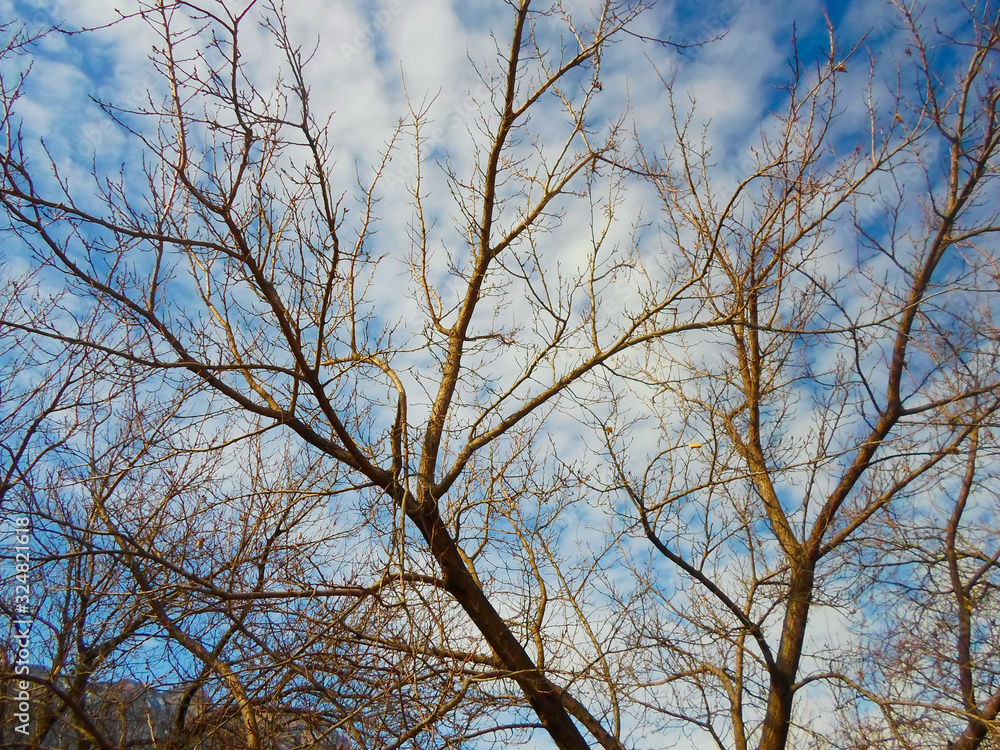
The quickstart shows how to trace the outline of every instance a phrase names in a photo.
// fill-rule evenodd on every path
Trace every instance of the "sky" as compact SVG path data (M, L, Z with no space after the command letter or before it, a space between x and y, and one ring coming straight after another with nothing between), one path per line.
M423 172L434 239L449 250L461 244L444 166L460 175L472 172L477 121L493 118L494 96L483 81L498 70L497 51L507 48L512 14L509 5L498 0L380 0L376 2L299 0L285 5L290 36L310 59L306 69L314 118L328 122L335 180L349 196L373 178L373 168L396 136L396 155L383 174L377 247L387 252L410 245L407 233L413 214L411 187L416 171L407 128L396 130L419 112L426 117ZM892 63L903 30L891 5L877 0L726 2L656 2L633 26L636 33L649 38L668 39L673 45L627 37L610 48L602 61L603 96L595 108L593 127L603 133L624 113L626 129L669 151L672 135L665 81L671 81L674 97L683 114L691 108L693 128L704 127L720 179L735 181L753 169L752 145L771 127L792 68L794 38L805 69L811 72L827 50L831 30L844 61L844 88L863 92L874 65L874 97L892 96ZM17 18L29 32L56 24L65 29L95 29L85 34L50 34L34 47L32 69L19 110L26 136L43 141L64 183L84 194L90 168L122 172L125 182L141 179L142 149L95 104L95 98L125 110L141 108L165 94L163 82L149 62L149 49L159 43L153 29L131 16L126 3L97 0L0 0L0 18ZM396 318L409 336L419 335L411 299L398 290L412 282L403 252L382 270L376 291L385 320ZM265 91L275 87L283 64L280 53L261 26L247 22L243 46L248 75ZM629 243L647 217L652 196L639 188L619 198L619 221L610 228L616 242ZM567 239L557 259L572 268L574 238L585 244L591 223L570 205L562 221ZM583 454L588 450L573 419L554 419L550 435ZM865 117L863 96L843 99L844 120ZM595 6L593 0L568 0L562 4L580 19ZM17 274L23 248L6 247L8 271ZM947 23L949 2L929 2ZM837 627L832 621L815 636L829 639ZM538 121L542 140L559 135ZM625 292L615 303L625 312L632 301ZM37 140L31 140L34 159L45 158ZM518 316L516 301L497 315ZM442 288L447 294L446 261L441 260ZM410 373L415 391L423 385Z
M510 8L494 0L455 4L438 0L355 2L348 0L317 2L307 0L285 5L292 38L306 50L316 49L307 70L319 121L332 114L332 134L341 165L369 162L383 149L400 117L408 116L407 97L412 105L430 102L429 115L444 128L434 153L442 156L479 106L469 98L483 93L472 64L495 63L495 46L508 44ZM847 46L867 33L874 42L893 33L888 2L823 3L818 0L781 0L765 4L731 1L712 4L707 12L704 3L659 2L638 21L642 33L684 44L710 43L679 50L650 43L615 45L605 63L607 75L631 93L631 106L655 128L662 125L663 87L658 77L675 77L678 92L696 97L699 118L714 120L719 139L754 135L774 98L774 86L787 80L793 32L808 60L827 45L824 12L833 24L835 34ZM121 106L142 102L156 81L146 62L153 32L134 19L81 38L49 37L37 53L31 101L21 105L25 116L33 118L32 131L45 135L53 147L86 164L91 153L110 160L125 157L126 142L86 98L95 95ZM63 22L67 28L94 27L114 21L125 4L92 0L88 2L2 0L2 17L23 19L29 30ZM273 81L279 55L260 30L246 23L247 57L260 82ZM581 16L594 2L576 0L565 5ZM866 76L866 60L848 74Z

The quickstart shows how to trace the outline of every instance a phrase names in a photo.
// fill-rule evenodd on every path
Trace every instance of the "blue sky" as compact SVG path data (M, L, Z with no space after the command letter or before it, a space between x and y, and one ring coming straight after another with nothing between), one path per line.
M828 15L844 70L838 81L845 92L836 144L849 152L862 137L869 82L873 99L890 101L903 29L890 3L866 1L823 3L818 0L785 0L777 2L657 2L633 27L638 35L670 39L683 47L626 37L610 48L601 63L602 95L587 123L602 137L618 117L654 149L671 150L673 134L664 82L671 80L681 116L691 107L693 128L705 127L706 146L712 149L712 174L722 184L733 184L754 170L754 151L761 132L774 128L791 72L793 35L798 40L804 80L814 75L828 48ZM442 298L451 293L448 267L467 242L444 167L461 176L475 173L479 125L495 122L495 94L482 81L501 69L496 56L509 44L511 8L500 1L384 0L380 2L300 0L286 6L291 35L312 58L307 70L314 116L321 123L329 119L334 158L333 177L352 207L347 229L355 227L357 182L367 183L400 122L418 111L426 117L423 172L433 244L442 251L436 261ZM63 22L67 28L105 27L84 35L53 34L37 44L32 72L19 111L33 161L43 161L42 138L63 182L84 197L93 184L88 172L96 162L98 173L120 173L125 186L140 185L144 153L139 143L108 118L92 97L131 111L158 102L167 90L149 62L148 51L159 42L153 31L135 18L108 26L123 5L104 0L41 2L0 0L0 17L23 19L29 30ZM378 311L371 326L397 327L399 340L418 341L425 325L414 294L408 253L413 216L411 130L403 127L380 191L379 230L371 247L389 255L370 290ZM610 223L608 244L655 246L655 197L646 185L618 194L609 188L606 201L618 207L620 220ZM573 270L584 262L573 248L586 246L600 207L567 203L553 220L564 232L533 262ZM247 23L243 48L248 74L263 92L274 89L282 66L280 55L259 25ZM415 352L400 370L412 394L410 420L419 423L436 385L421 376L432 355ZM596 441L582 436L573 417L556 417L548 434L583 458ZM555 143L565 128L565 118L554 106L535 122L540 151ZM574 528L573 543L582 549L606 542L597 512ZM521 301L501 298L494 311L501 322L526 325ZM638 300L622 283L607 302L622 318ZM16 273L28 250L11 242L4 247L9 272ZM935 0L927 5L947 30L953 3ZM579 19L596 4L590 0L563 3ZM497 380L509 374L501 354L482 354L498 370ZM636 422L635 443L662 427ZM789 430L807 434L811 426L805 418ZM706 437L698 435L680 441L682 447ZM555 50L559 41L554 31L547 39ZM139 127L142 119L123 115ZM485 394L493 383L479 382Z
M397 119L407 114L402 85L414 103L435 99L431 114L446 123L449 113L462 109L461 99L481 86L470 62L482 63L493 57L492 27L501 48L508 44L507 5L495 2L452 3L439 0L364 3L339 0L332 2L303 1L286 5L293 36L307 50L318 44L310 69L314 105L321 113L334 113L335 143L344 154L340 164L371 159L390 136ZM738 127L751 136L774 100L773 85L786 81L794 27L806 62L822 53L827 41L823 12L828 13L840 42L848 46L867 33L875 51L894 25L888 2L823 3L818 0L782 0L774 3L724 2L710 5L692 2L658 3L639 22L642 33L691 44L723 35L717 42L680 51L650 43L619 45L607 57L608 74L628 81L638 106L646 98L660 99L655 73L677 75L681 89L696 96L704 116L712 115L723 132ZM155 84L144 58L153 36L134 20L85 37L50 39L42 46L34 75L33 94L34 131L47 135L55 149L62 145L85 165L89 151L112 158L125 156L125 143L86 98L93 94L125 107L142 101L144 88ZM99 25L115 19L118 4L95 0L85 3L2 0L0 14L26 20L29 28L64 21L68 28ZM248 27L251 67L267 79L278 61L267 40ZM581 12L594 4L580 0L567 5ZM59 145L59 138L76 141ZM859 61L859 74L868 66Z

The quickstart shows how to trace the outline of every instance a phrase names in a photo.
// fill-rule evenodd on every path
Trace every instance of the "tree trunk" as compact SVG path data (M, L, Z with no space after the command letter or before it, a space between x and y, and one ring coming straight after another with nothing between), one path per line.
M808 618L814 581L815 562L811 558L793 571L789 587L789 596L783 626L780 646L775 663L775 669L771 672L768 702L758 750L785 750L787 744L794 697L793 687L798 670Z
M564 750L590 750L588 744L564 707L560 692L537 667L472 577L461 556L456 543L445 526L436 507L431 503L425 503L431 507L412 512L410 516L420 530L442 570L445 587L465 611L501 661L511 672L511 678L518 683L531 706L558 747Z

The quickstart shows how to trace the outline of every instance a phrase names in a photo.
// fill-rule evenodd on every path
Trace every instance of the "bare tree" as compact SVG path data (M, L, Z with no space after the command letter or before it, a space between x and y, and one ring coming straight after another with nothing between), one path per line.
M426 190L419 170L412 185L413 217L411 266L425 323L415 330L392 320L365 298L380 284L378 254L372 250L378 184L392 153L361 179L357 222L351 225L331 175L327 129L314 120L302 53L289 39L279 8L251 5L236 13L219 4L151 3L138 12L160 37L153 59L170 92L136 112L105 108L154 155L145 176L147 208L139 209L121 177L100 188L101 213L85 207L63 182L36 179L13 117L20 84L4 90L7 133L2 199L16 231L46 266L62 270L73 293L99 310L106 337L67 332L52 320L28 329L33 334L94 347L132 372L149 372L145 387L185 394L161 411L201 402L206 423L235 409L243 413L218 440L224 444L279 430L332 466L330 484L312 491L362 505L364 536L387 535L362 585L351 577L323 590L313 585L278 593L270 576L212 586L184 558L178 526L165 523L181 498L167 482L150 507L109 503L146 450L131 454L124 467L94 467L93 523L115 549L163 634L227 686L237 706L248 746L261 747L264 710L252 697L264 684L241 674L222 655L225 640L247 630L238 601L342 599L359 615L357 599L378 601L387 612L357 624L359 648L397 649L413 667L413 680L444 680L440 698L398 702L400 712L420 715L409 734L432 728L474 689L495 693L493 704L511 707L513 724L524 726L523 703L560 747L588 747L575 720L610 748L620 744L546 666L553 646L539 636L530 655L522 628L548 615L528 586L527 612L501 617L512 589L522 592L521 570L506 568L505 548L545 532L542 514L525 512L518 488L505 514L479 480L487 476L498 492L508 489L544 413L571 384L632 345L677 327L665 311L692 286L686 275L655 290L653 305L601 322L593 314L609 275L621 262L605 244L599 223L586 258L565 275L543 255L566 201L615 180L619 122L591 123L587 111L599 91L601 50L640 13L633 4L606 2L592 23L577 24L558 6L533 10L526 1L516 6L510 40L495 71L484 71L491 100L482 101L470 174L449 176L464 225L459 245L438 251L425 211ZM255 83L241 53L242 34L260 12L285 58L284 80L270 92ZM159 594L177 576L208 590L212 608ZM497 314L514 294L523 295L536 319L530 332ZM563 130L557 140L533 143L527 116L538 109ZM417 110L410 124L420 166L424 112ZM189 451L212 451L213 441L191 433ZM408 374L415 362L433 362L417 382ZM378 667L365 660L363 680L377 679ZM543 574L526 558L530 583ZM559 53L546 52L551 38L563 39ZM518 685L516 700L496 680ZM315 560L312 579L328 572ZM493 718L486 731L503 730Z
M36 615L52 632L46 674L35 679L53 697L33 741L58 729L82 746L117 747L139 741L109 720L98 696L135 672L146 696L171 690L170 727L141 740L180 748L193 731L209 745L256 748L349 741L356 747L451 747L529 742L543 730L559 748L631 748L679 727L738 750L934 742L981 748L996 726L995 636L996 508L990 484L998 394L995 261L998 23L994 5L975 6L952 37L931 30L911 8L898 8L912 35L887 104L876 62L865 97L843 90L842 75L865 55L834 43L818 65L794 57L782 115L768 118L746 175L720 169L669 78L663 91L673 127L665 154L631 141L627 105L601 81L612 42L664 45L640 30L645 3L605 0L588 19L575 3L508 3L511 26L494 59L474 62L485 92L475 101L465 149L431 169L434 104L414 102L378 159L347 184L333 162L333 137L308 84L308 61L276 3L144 2L126 19L156 33L150 61L160 78L143 103L100 105L146 156L84 189L22 131L16 113L28 82L16 75L22 39L6 48L0 198L41 287L62 289L54 303L15 288L1 320L11 384L33 376L43 385L4 411L4 514L19 508L36 520L46 595ZM406 152L406 234L377 234L398 161ZM261 74L249 53L261 27L281 55L280 70ZM573 418L594 424L590 452L567 449L556 436ZM628 190L659 196L657 221L628 212ZM821 615L847 635L824 643Z
M996 509L985 486L978 519L968 516L977 453L993 443L998 406L995 232L1000 228L996 207L998 21L995 6L973 7L958 38L929 31L907 7L898 10L911 31L897 90L887 106L870 90L864 145L838 154L839 118L857 116L843 103L839 75L856 62L833 44L817 71L795 60L787 110L756 150L756 167L731 190L714 173L709 152L675 108L676 146L663 163L653 163L673 244L693 265L711 256L713 270L702 278L702 300L731 324L702 335L655 341L634 376L646 406L637 410L621 386L605 442L617 484L632 499L634 525L684 581L676 589L656 584L658 574L644 574L659 594L639 610L636 627L658 673L672 686L655 710L708 732L720 747L787 748L796 727L822 747L833 741L831 727L807 708L822 682L858 711L842 728L851 746L930 746L979 747L996 723L995 636L987 623L995 617L996 537ZM634 436L651 417L655 415L656 449L636 451ZM961 56L948 75L936 67L945 53ZM839 626L852 635L809 633ZM628 430L627 414L645 415ZM927 631L929 618L949 630ZM845 639L865 655L851 655Z

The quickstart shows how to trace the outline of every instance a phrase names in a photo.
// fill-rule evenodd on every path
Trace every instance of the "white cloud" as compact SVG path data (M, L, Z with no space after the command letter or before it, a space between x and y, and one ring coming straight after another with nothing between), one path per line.
M321 123L331 116L330 139L334 150L336 193L357 194L356 179L370 180L372 166L401 119L409 116L403 85L413 107L427 109L424 175L429 219L436 222L430 243L442 298L451 299L458 281L447 265L462 266L469 249L456 203L443 173L433 161L449 157L458 179L471 179L488 145L478 126L480 117L493 122L497 116L473 66L486 74L503 70L495 51L506 52L510 7L490 4L487 23L473 9L442 0L386 0L376 3L308 0L287 5L290 36L314 57L306 70L314 115ZM788 81L792 22L803 18L799 34L815 52L823 41L818 2L774 3L763 13L759 4L743 3L730 10L728 35L716 43L680 53L653 43L623 43L609 49L602 63L603 92L589 123L600 137L626 107L640 134L670 147L673 138L662 76L674 79L676 96L683 109L689 94L697 99L697 124L712 122L707 136L723 184L746 174L750 145L775 124L770 114L783 103L776 85ZM41 46L29 94L19 109L31 137L44 137L76 185L84 179L92 152L107 160L140 165L142 153L86 99L91 91L122 106L135 106L151 84L147 50L158 40L150 28L134 19L88 36L53 36ZM413 299L415 287L408 265L413 204L406 188L415 174L408 140L402 139L378 208L382 221L371 247L390 254L370 289L380 308L373 327L399 325L400 337L418 335L426 321ZM562 214L551 232L537 236L538 258L531 258L524 244L510 249L502 260L538 263L531 280L573 277L585 268L595 226L599 227L607 204L617 199L597 176L593 206L569 197L557 205ZM638 468L666 446L703 442L710 436L691 432L706 427L671 412L660 421L643 417L653 411L643 395L623 394L621 419L631 425L629 458ZM533 333L535 310L526 301L527 283L497 274L501 285L484 305L473 334L491 325ZM636 221L653 219L659 210L648 186L631 185L620 197L607 248L631 249ZM582 561L616 532L608 508L578 504L566 553ZM252 19L246 20L244 47L250 77L265 91L275 86L283 62L271 39ZM562 456L600 471L587 447L589 419L582 410L556 417L548 434L564 451ZM400 354L402 376L412 385L411 421L418 423L435 391L434 370L424 375L430 353ZM624 271L607 282L603 314L609 328L618 325L637 304L640 274ZM516 154L538 161L532 144L548 157L571 127L554 104L535 123L539 142L522 144ZM61 3L49 9L79 25L97 25L114 18L113 3ZM637 240L638 252L650 270L652 290L662 281L655 263L674 250L654 226ZM481 355L493 381L511 382L527 355L498 347ZM856 3L839 30L848 38L884 22L886 5ZM640 28L651 35L674 23L677 38L685 39L683 16L658 7ZM804 402L783 425L788 435L803 441L816 427ZM693 335L690 344L694 356L710 361L719 351L714 342ZM515 183L503 220L510 223L525 204L524 188ZM837 618L820 619L814 641L820 647L836 636ZM609 585L625 588L633 575L620 565L606 574ZM863 62L850 64L844 85L854 86L868 75ZM694 482L706 464L696 457L677 464ZM738 574L741 561L735 555L717 566L719 575ZM559 354L560 367L585 349L585 334L572 340L579 350ZM861 99L844 102L854 122L864 113ZM588 311L579 297L571 311L579 322ZM359 209L351 202L347 233ZM832 242L827 268L836 268ZM34 3L33 19L47 15ZM539 385L529 381L519 395ZM706 521L717 519L706 505ZM0 10L13 12L9 1Z

